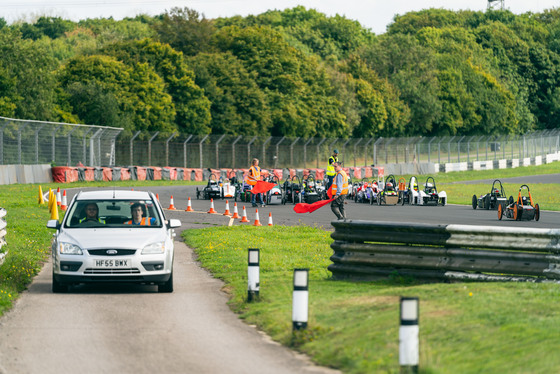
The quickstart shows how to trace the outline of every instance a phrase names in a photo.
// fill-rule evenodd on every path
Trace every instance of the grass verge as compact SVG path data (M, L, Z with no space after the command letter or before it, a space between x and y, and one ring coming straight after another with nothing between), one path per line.
M255 324L277 341L306 353L318 364L338 368L347 373L399 373L398 354L399 296L416 296L420 298L420 373L542 373L555 372L560 365L560 356L555 354L560 330L560 286L556 284L474 283L421 284L409 279L395 278L377 282L351 282L331 280L328 270L331 238L323 229L305 226L291 227L278 226L257 228L236 226L184 231L183 235L188 245L195 248L202 266L210 270L214 276L225 281L226 290L231 294L230 307L250 324ZM291 325L292 280L294 268L310 268L309 328L293 336ZM260 248L260 298L258 302L247 303L247 247Z

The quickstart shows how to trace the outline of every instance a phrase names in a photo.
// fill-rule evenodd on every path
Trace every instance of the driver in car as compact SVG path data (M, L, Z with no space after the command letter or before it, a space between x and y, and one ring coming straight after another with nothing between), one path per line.
M85 222L94 222L105 223L105 221L100 219L98 215L99 211L98 206L96 203L89 203L85 206L85 210L86 216L79 221L80 223Z
M145 226L143 225L148 225L148 226L152 225L156 223L156 219L153 217L148 218L144 217L144 212L143 207L141 203L135 203L131 206L131 210L132 220L125 222L125 224L138 225Z

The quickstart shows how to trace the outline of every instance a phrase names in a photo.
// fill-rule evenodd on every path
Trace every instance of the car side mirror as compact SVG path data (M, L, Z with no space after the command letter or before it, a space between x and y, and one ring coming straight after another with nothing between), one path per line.
M180 220L176 219L170 219L168 225L169 228L173 228L180 227L182 224Z
M58 230L60 228L61 224L58 220L52 219L50 220L48 220L46 227L52 229L56 229Z

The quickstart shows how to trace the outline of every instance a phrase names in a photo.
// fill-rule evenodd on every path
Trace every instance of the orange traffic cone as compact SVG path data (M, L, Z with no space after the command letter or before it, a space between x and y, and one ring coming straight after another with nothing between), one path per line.
M256 209L256 213L255 220L253 224L253 226L262 226L259 219L258 209Z
M234 204L234 212L232 218L235 219L236 219L240 218L238 212L238 210L236 202Z
M188 205L186 211L190 212L193 211L194 211L191 205L191 199L189 196L188 201Z
M273 226L273 224L271 212L269 212L268 226Z
M175 206L174 205L174 200L172 195L171 194L170 201L170 206L167 208L170 210L176 210Z
M217 213L214 208L213 198L211 198L211 203L210 210L206 213L214 214L212 213Z
M229 210L229 203L227 199L226 201L226 209L224 213L222 214L225 216L231 216L231 214Z
M56 205L59 206L61 205L61 196L60 187L57 188L56 197Z
M247 216L245 206L243 206L243 212L242 217L240 221L241 222L249 222L249 219L248 221Z
M63 191L61 206L61 210L63 211L66 211L67 209L67 201L66 190Z

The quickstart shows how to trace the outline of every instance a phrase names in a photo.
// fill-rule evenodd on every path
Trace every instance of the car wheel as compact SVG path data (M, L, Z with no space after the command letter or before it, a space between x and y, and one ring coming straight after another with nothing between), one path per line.
M64 293L68 291L68 286L57 281L56 280L53 273L52 282L52 292L55 293Z
M490 208L491 201L491 197L488 193L488 195L486 195L485 200L485 207L483 207L487 210L491 209Z
M473 195L472 200L472 208L476 210L477 208L477 196L475 195Z
M196 195L197 201L200 197L200 192L197 186L196 191Z
M377 200L377 205L380 206L381 204L381 197L382 196L378 195Z
M374 201L374 197L372 195L369 200L371 206L372 204L373 206Z
M503 209L501 203L498 207L498 219L501 220L502 220L503 214Z
M161 293L169 293L173 292L173 273L171 273L170 277L168 280L168 281L163 284L158 285L158 292Z
M540 217L540 209L538 204L536 204L535 207L535 221L539 221Z
M440 199L441 205L441 206L445 206L446 204L446 198L442 198Z
M513 196L510 196L508 200L508 205L514 204L513 203L514 201Z

